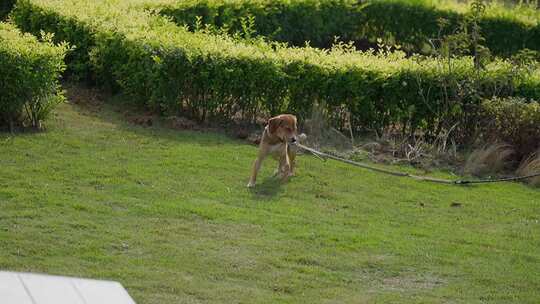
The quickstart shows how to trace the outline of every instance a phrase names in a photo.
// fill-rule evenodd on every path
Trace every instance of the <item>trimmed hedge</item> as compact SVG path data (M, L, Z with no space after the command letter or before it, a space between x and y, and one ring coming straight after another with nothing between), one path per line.
M240 112L246 117L283 112L294 112L304 119L309 114L314 103L324 103L338 125L346 122L343 110L351 112L354 128L378 129L397 124L407 129L435 132L443 121L461 118L471 104L477 104L482 97L520 95L530 98L540 98L540 77L536 74L527 75L516 72L510 62L500 61L489 65L485 71L475 72L471 58L451 59L452 70L440 69L440 62L432 60L408 59L398 54L382 55L369 53L347 52L339 48L329 52L311 48L287 48L261 43L239 42L226 37L190 32L163 18L133 7L133 1L20 0L12 14L13 20L23 29L36 32L44 28L78 47L80 57L71 58L70 65L77 66L89 63L88 69L99 83L116 85L140 104L167 112L183 112L202 120L210 118L230 118ZM478 84L478 90L463 91L459 88L469 86L473 80ZM440 101L447 96L455 98L446 102ZM84 56L89 56L89 62L84 61Z
M41 122L57 102L61 100L62 96L60 91L59 78L65 67L63 60L67 49L65 45L55 46L50 43L41 43L34 37L28 34L23 34L11 24L0 23L0 127L5 126L12 128L17 124L26 123L34 127L39 127Z
M437 38L439 31L439 19L444 18L449 22L441 34L447 34L453 32L463 20L467 18L469 9L466 5L460 4L436 3L425 1L387 0L370 1L366 4L351 0L297 0L293 1L281 0L274 1L266 0L253 1L247 0L193 0L187 1L163 0L156 3L147 3L145 7L159 10L163 15L171 16L178 24L186 24L193 27L198 16L202 17L201 22L219 27L228 27L232 33L241 30L242 19L253 16L257 33L277 41L287 42L297 46L303 46L306 41L310 41L314 47L330 47L335 35L346 41L357 41L358 46L372 46L379 37L388 45L400 44L407 51L413 52L430 53L432 48L427 39ZM540 14L535 18L530 11L504 8L493 3L479 22L486 40L486 45L494 54L507 57L524 48L540 50Z
M94 34L90 28L82 22L72 18L59 18L55 12L48 10L42 9L38 6L32 6L33 12L27 9L30 3L19 0L13 12L15 18L14 22L24 31L37 35L42 31L49 33L54 33L54 40L57 42L67 41L75 48L66 55L66 62L69 62L68 71L70 75L74 76L75 80L80 79L91 81L92 77L91 65L89 52L94 46L95 41ZM17 20L23 20L24 18L25 22L17 22Z
M147 4L146 8L154 8L159 10L161 14L172 17L176 23L189 25L192 29L200 16L202 24L210 24L220 28L227 27L230 33L241 32L243 20L251 16L255 19L255 29L258 35L264 36L276 41L287 42L296 46L304 46L306 41L310 41L311 45L318 47L329 47L334 41L334 37L338 36L345 40L357 39L355 33L358 27L358 8L357 1L347 0L297 0L293 1L287 0L277 0L273 1L263 0L250 1L242 0L223 1L209 0L190 0L186 1L162 1L157 4L153 3Z
M439 4L433 4L427 1L412 2L404 0L383 0L381 1L374 1L362 8L359 19L359 25L360 32L364 33L364 37L372 40L380 37L387 41L401 44L406 50L425 52L430 52L428 39L437 38L439 29L438 20L442 17L449 22L441 34L447 34L456 30L461 22L470 16L470 10L468 6L455 4L451 5ZM485 45L496 55L508 57L522 49L527 48L534 50L540 50L540 26L536 18L528 18L517 9L504 8L494 3L486 9L485 14L480 18L479 23L482 34L486 40Z

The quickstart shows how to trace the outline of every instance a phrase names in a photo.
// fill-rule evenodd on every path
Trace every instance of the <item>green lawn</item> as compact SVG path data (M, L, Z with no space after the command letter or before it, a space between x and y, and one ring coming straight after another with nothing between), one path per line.
M518 184L498 184L470 187L430 184L371 172L331 161L324 163L307 155L299 158L298 176L285 185L270 177L276 162L268 159L253 192L245 187L257 148L219 134L176 131L159 127L145 128L128 124L112 106L105 106L96 112L70 103L58 107L47 132L0 136L0 269L119 280L139 303L539 303L540 296L540 191Z

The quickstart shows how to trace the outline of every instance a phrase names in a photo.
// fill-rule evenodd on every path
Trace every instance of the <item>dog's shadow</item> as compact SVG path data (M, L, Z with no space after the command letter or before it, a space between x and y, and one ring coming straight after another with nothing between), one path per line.
M254 188L249 189L253 197L258 200L268 200L273 198L282 190L282 186L287 182L277 177L268 176L261 183L257 183Z

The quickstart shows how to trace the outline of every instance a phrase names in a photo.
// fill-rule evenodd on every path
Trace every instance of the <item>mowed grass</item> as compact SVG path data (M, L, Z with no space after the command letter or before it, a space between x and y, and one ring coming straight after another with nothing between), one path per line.
M46 132L0 136L0 270L41 272L120 281L138 303L539 303L540 296L540 191L515 183L465 187L432 184L378 174L331 161L325 163L308 156L300 156L298 175L285 185L270 177L276 163L273 159L265 162L257 187L251 191L245 187L257 148L216 133L177 131L157 126L145 128L127 123L112 106L104 106L96 111L72 104L59 106Z

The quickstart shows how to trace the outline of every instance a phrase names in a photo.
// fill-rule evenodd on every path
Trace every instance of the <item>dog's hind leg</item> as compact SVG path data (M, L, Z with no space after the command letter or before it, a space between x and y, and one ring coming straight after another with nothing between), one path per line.
M290 176L291 164L289 156L288 149L287 145L285 145L282 152L280 154L280 158L278 166L278 170L280 177L284 180L288 180L286 179Z

